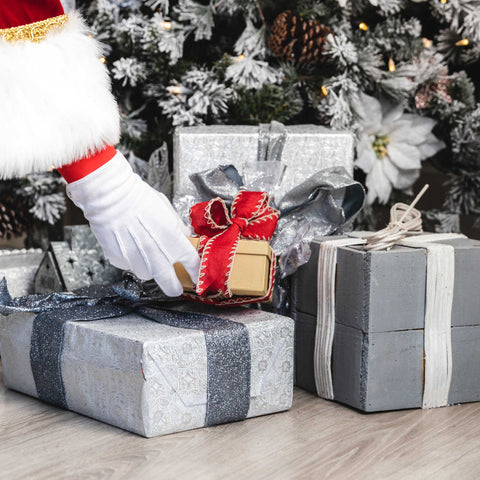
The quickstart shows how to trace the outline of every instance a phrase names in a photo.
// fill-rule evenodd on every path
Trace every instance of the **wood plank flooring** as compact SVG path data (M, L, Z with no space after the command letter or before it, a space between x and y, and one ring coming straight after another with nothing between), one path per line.
M416 410L364 415L334 403L321 400L301 390L295 390L294 405L289 412L252 419L242 422L150 439L146 439L74 413L60 410L23 395L5 389L0 369L0 480L35 479L176 479L249 479L339 479L346 480L376 479L467 480L480 479L480 403L424 411Z

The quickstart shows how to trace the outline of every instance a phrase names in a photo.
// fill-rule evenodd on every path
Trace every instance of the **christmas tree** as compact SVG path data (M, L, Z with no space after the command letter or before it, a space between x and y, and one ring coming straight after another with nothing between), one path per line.
M77 3L104 49L102 60L110 68L114 92L120 103L123 137L120 149L134 157L147 158L165 141L169 142L174 127L181 125L221 124L257 124L275 120L290 124L313 123L350 131L356 136L356 176L367 186L369 206L363 216L365 221L375 206L389 204L411 194L413 186L425 168L441 172L445 199L439 209L427 214L441 220L443 230L455 230L458 226L454 220L459 214L480 215L480 109L475 85L478 80L480 49L480 0L296 0L202 0L84 0Z

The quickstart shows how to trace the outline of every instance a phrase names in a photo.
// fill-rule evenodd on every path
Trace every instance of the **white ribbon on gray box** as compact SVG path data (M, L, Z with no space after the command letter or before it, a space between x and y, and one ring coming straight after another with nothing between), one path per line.
M399 245L415 248L425 248L427 253L427 273L424 338L425 362L425 377L422 408L433 408L447 405L452 373L451 316L453 299L455 260L453 246L437 243L466 237L459 234L432 234L405 238ZM361 238L342 238L325 241L320 246L318 260L317 320L314 356L314 369L317 394L326 399L334 399L332 375L332 355L335 326L335 291L337 252L339 247L365 244L366 240Z

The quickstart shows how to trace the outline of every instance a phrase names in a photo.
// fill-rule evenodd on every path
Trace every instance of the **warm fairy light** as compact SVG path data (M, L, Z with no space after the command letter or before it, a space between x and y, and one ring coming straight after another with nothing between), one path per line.
M431 42L433 41L427 38L423 38L422 41L425 48L429 48L431 47L433 42Z
M245 55L241 54L242 55L238 55L238 56L233 58L233 62L239 62L244 60L245 59Z
M102 56L103 57L99 57L101 58L99 59L101 63L105 64L106 62L106 58Z
M182 93L182 89L181 86L178 86L172 85L168 87L167 86L167 91L172 95L179 95Z
M466 38L460 40L455 43L456 46L468 46L469 44L469 40Z
M172 23L168 21L164 21L161 23L161 27L165 30L171 30L172 28Z
M391 57L388 62L388 69L390 72L394 72L396 69L395 63L393 59Z
M447 0L440 0L441 5L442 4L446 4L447 2Z
M325 96L329 95L328 94L328 90L326 86L322 86L321 89L322 94Z
M368 27L366 23L362 22L361 22L358 27L363 31L367 31L368 29Z

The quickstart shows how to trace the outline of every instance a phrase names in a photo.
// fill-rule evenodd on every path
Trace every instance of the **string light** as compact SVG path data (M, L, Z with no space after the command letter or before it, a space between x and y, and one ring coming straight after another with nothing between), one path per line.
M243 61L245 59L245 55L241 54L242 55L238 55L238 56L233 58L233 62L237 63L238 62Z
M326 86L322 86L321 89L321 93L322 91L323 96L327 96L328 94L328 90Z
M168 30L167 31L172 29L172 23L169 21L164 21L162 23L161 21L161 26L164 30Z
M423 38L422 41L425 48L429 48L431 47L433 42L431 42L433 41L427 38Z
M390 72L394 72L396 69L395 63L393 59L391 58L389 58L388 63L388 69Z
M167 91L172 95L180 95L182 92L182 87L177 85L172 85L167 87Z
M103 57L100 57L99 61L104 64L106 63L106 58L102 56Z
M440 0L441 5L442 4L446 4L447 2L447 0Z
M369 27L368 27L366 23L362 22L358 25L359 29L363 31L367 31Z
M455 43L456 46L468 46L469 44L469 40L466 38L460 40Z

